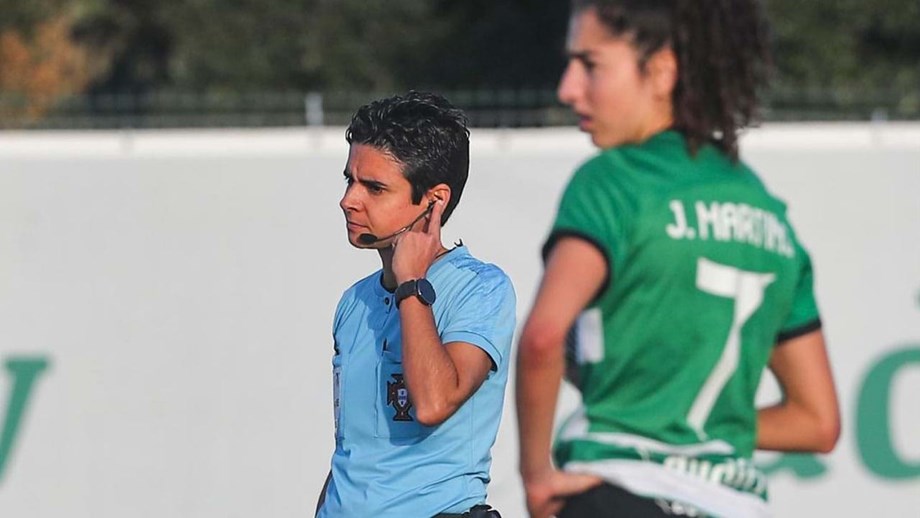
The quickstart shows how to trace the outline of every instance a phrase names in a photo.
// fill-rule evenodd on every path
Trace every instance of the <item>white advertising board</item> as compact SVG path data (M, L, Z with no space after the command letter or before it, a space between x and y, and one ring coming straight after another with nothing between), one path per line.
M310 516L332 454L331 319L338 297L346 287L379 266L376 255L347 246L339 203L346 150L341 130L295 130L102 133L0 133L0 517L54 518ZM816 457L763 456L762 463L771 467L771 496L776 516L910 516L920 509L920 255L920 124L773 125L753 131L742 140L743 154L774 192L789 202L791 219L814 258L818 295L844 414L844 435L833 454ZM458 211L444 230L445 242L461 238L477 256L500 265L516 283L519 325L528 311L541 270L538 252L562 188L573 168L593 152L586 138L574 129L474 131L471 178ZM490 501L510 518L524 515L517 463L513 399L510 387L494 457ZM567 391L561 407L572 407L575 395ZM764 400L776 394L766 385Z

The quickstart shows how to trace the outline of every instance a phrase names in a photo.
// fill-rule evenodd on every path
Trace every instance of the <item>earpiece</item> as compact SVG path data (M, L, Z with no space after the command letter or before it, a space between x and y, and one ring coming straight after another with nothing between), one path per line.
M407 231L420 220L429 216L434 206L435 201L430 201L425 211L423 212L410 223L397 231L387 236L379 237L370 233L364 233L359 235L358 238L359 243L366 246L371 245L377 242L386 240L399 235Z

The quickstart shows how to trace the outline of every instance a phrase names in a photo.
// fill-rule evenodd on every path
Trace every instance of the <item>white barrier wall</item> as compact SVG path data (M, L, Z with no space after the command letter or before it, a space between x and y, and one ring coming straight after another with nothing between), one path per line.
M332 452L330 322L341 290L380 265L375 254L349 248L339 207L346 150L341 130L297 130L104 133L0 133L0 516L36 518L210 517L310 517ZM761 461L772 470L772 501L777 516L910 516L920 510L920 413L916 402L920 384L920 124L888 125L776 125L757 130L743 139L743 153L777 194L789 201L792 220L814 257L819 298L844 413L844 433L835 453L819 457L764 456ZM527 314L541 269L538 252L566 177L592 150L586 138L573 130L475 131L471 177L459 209L444 230L445 240L462 239L476 255L504 267L517 286L519 322ZM509 518L525 515L516 466L516 432L510 391L495 454L490 500ZM775 398L775 387L766 385L763 399ZM562 405L570 408L576 396L568 391Z

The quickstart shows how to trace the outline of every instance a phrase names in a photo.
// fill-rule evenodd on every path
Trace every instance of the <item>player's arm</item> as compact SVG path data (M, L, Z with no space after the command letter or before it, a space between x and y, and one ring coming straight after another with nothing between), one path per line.
M474 345L463 342L442 343L436 326L432 309L416 297L410 297L399 303L399 310L402 338L404 377L418 421L425 426L436 426L448 419L484 381L493 362L486 352ZM398 240L393 262L393 271L398 283L423 277L435 258L440 246L441 216L450 194L442 194L435 204L424 232L408 232Z
M551 445L553 424L559 389L564 370L564 341L567 333L580 313L600 290L608 274L607 263L602 253L593 245L577 237L564 237L557 242L549 255L541 285L519 341L517 361L516 395L520 456L520 472L524 482L531 516L549 516L559 509L564 495L579 493L598 483L594 477L564 475L556 472L551 459Z
M841 426L839 408L831 370L826 350L823 333L819 330L776 344L768 366L775 376L784 394L783 400L778 404L759 410L758 415L757 448L769 450L815 452L827 453L833 449L839 437Z
M439 425L453 415L484 381L492 366L492 360L486 352L477 346L466 342L452 342L442 345L431 308L414 296L401 301L399 309L402 332L403 362L406 385L419 422L427 427Z

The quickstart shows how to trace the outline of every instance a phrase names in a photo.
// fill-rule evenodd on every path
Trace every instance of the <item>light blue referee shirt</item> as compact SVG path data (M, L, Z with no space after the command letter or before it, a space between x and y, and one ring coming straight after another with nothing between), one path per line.
M496 266L476 260L463 245L438 258L426 275L438 295L432 309L442 343L461 341L480 347L493 360L493 368L481 386L450 418L437 427L427 427L418 423L403 378L400 320L393 294L382 287L382 271L378 271L347 289L337 307L333 329L334 343L333 369L336 448L332 458L332 476L318 517L389 517L410 518L429 517L442 512L461 513L485 501L491 461L490 450L498 433L515 321L515 294L508 276Z

